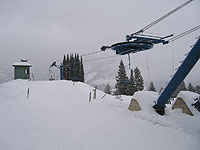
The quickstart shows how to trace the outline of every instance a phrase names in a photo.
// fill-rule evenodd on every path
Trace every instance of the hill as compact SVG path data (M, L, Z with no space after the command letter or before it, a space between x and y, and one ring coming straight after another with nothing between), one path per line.
M119 99L113 96L106 95L102 100L104 93L97 89L97 99L93 99L89 103L89 93L91 92L93 98L93 88L83 83L73 83L69 81L35 81L16 80L0 84L0 150L7 150L81 150L130 150L134 149L143 150L154 150L158 149L167 150L189 150L198 150L200 146L200 116L190 116L183 114L178 110L173 111L167 107L166 116L161 116L155 113L150 105L139 112L132 112L128 110L128 107L131 97L123 96ZM136 92L135 97L146 103L155 101L158 95L156 92ZM26 96L29 88L29 97Z

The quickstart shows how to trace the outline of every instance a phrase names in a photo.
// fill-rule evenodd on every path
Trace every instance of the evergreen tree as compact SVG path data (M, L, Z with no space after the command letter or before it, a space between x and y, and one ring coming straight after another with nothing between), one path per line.
M200 94L200 86L198 84L195 88L195 92L199 94Z
M70 67L70 61L69 54L67 54L66 63L66 65L64 66L66 69L66 79L69 80L70 80L70 70L69 65Z
M82 58L81 56L80 67L80 80L81 82L85 82L84 71L83 63Z
M74 62L74 67L73 65L74 69L74 81L80 81L80 73L79 75L80 71L79 73L80 69L80 64L79 59L79 55L75 53Z
M131 68L131 72L129 82L128 91L128 95L134 95L134 94L137 90L135 83L134 74L133 75L133 71Z
M154 86L153 82L151 82L149 87L148 90L148 91L152 91L156 92L156 90Z
M65 67L67 62L66 63L66 59L65 54L63 60L62 66L63 64L63 80L66 80L67 78L67 68Z
M111 94L112 93L111 90L110 86L107 82L106 88L105 86L104 92L107 94Z
M134 76L136 88L136 91L142 91L144 88L144 81L140 71L138 67L137 66L134 70L135 76Z
M73 54L70 54L70 63L69 67L70 71L69 70L70 74L70 80L74 81L74 75L75 77L74 72L75 68L74 63L74 58Z
M173 95L173 97L177 97L177 95L178 95L180 91L187 91L187 89L185 85L185 83L186 82L182 81L178 88L176 90Z
M189 83L188 86L188 91L195 92L195 88L193 87L191 83Z
M75 53L74 57L73 54L70 54L70 57L68 53L67 55L67 59L65 55L64 54L63 63L63 78L66 80L79 81L84 82L84 70L82 61L82 57L80 61L79 54Z
M116 77L116 81L117 83L115 84L116 92L117 95L126 95L128 93L127 88L128 88L128 84L129 80L128 82L128 76L127 78L125 67L123 62L122 59L119 66L118 75Z
M76 57L77 57L76 63L77 65L77 78L79 82L81 79L81 64L79 56L79 55L78 53Z

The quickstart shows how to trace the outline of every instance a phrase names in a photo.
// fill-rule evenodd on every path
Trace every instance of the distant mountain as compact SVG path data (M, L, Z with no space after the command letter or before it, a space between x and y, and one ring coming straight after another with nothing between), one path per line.
M12 80L13 78L12 72L7 70L0 70L0 84L8 81Z

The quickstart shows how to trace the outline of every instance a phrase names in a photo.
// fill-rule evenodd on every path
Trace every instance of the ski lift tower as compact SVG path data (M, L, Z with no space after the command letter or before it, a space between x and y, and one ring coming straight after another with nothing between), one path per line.
M183 62L180 66L175 74L159 97L156 103L153 107L158 114L163 115L165 114L165 105L170 98L181 83L186 77L192 69L194 66L198 61L200 57L200 37L194 46L190 51L187 56Z
M60 71L60 80L63 80L63 65L62 64L58 65L57 66L56 61L54 61L49 68L49 72L51 68L54 67L58 68Z

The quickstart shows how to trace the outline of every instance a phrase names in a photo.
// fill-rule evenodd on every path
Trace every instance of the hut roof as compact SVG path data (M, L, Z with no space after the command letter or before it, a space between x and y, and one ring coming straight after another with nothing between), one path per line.
M12 65L14 66L24 66L31 67L31 64L30 64L26 62L17 62Z

